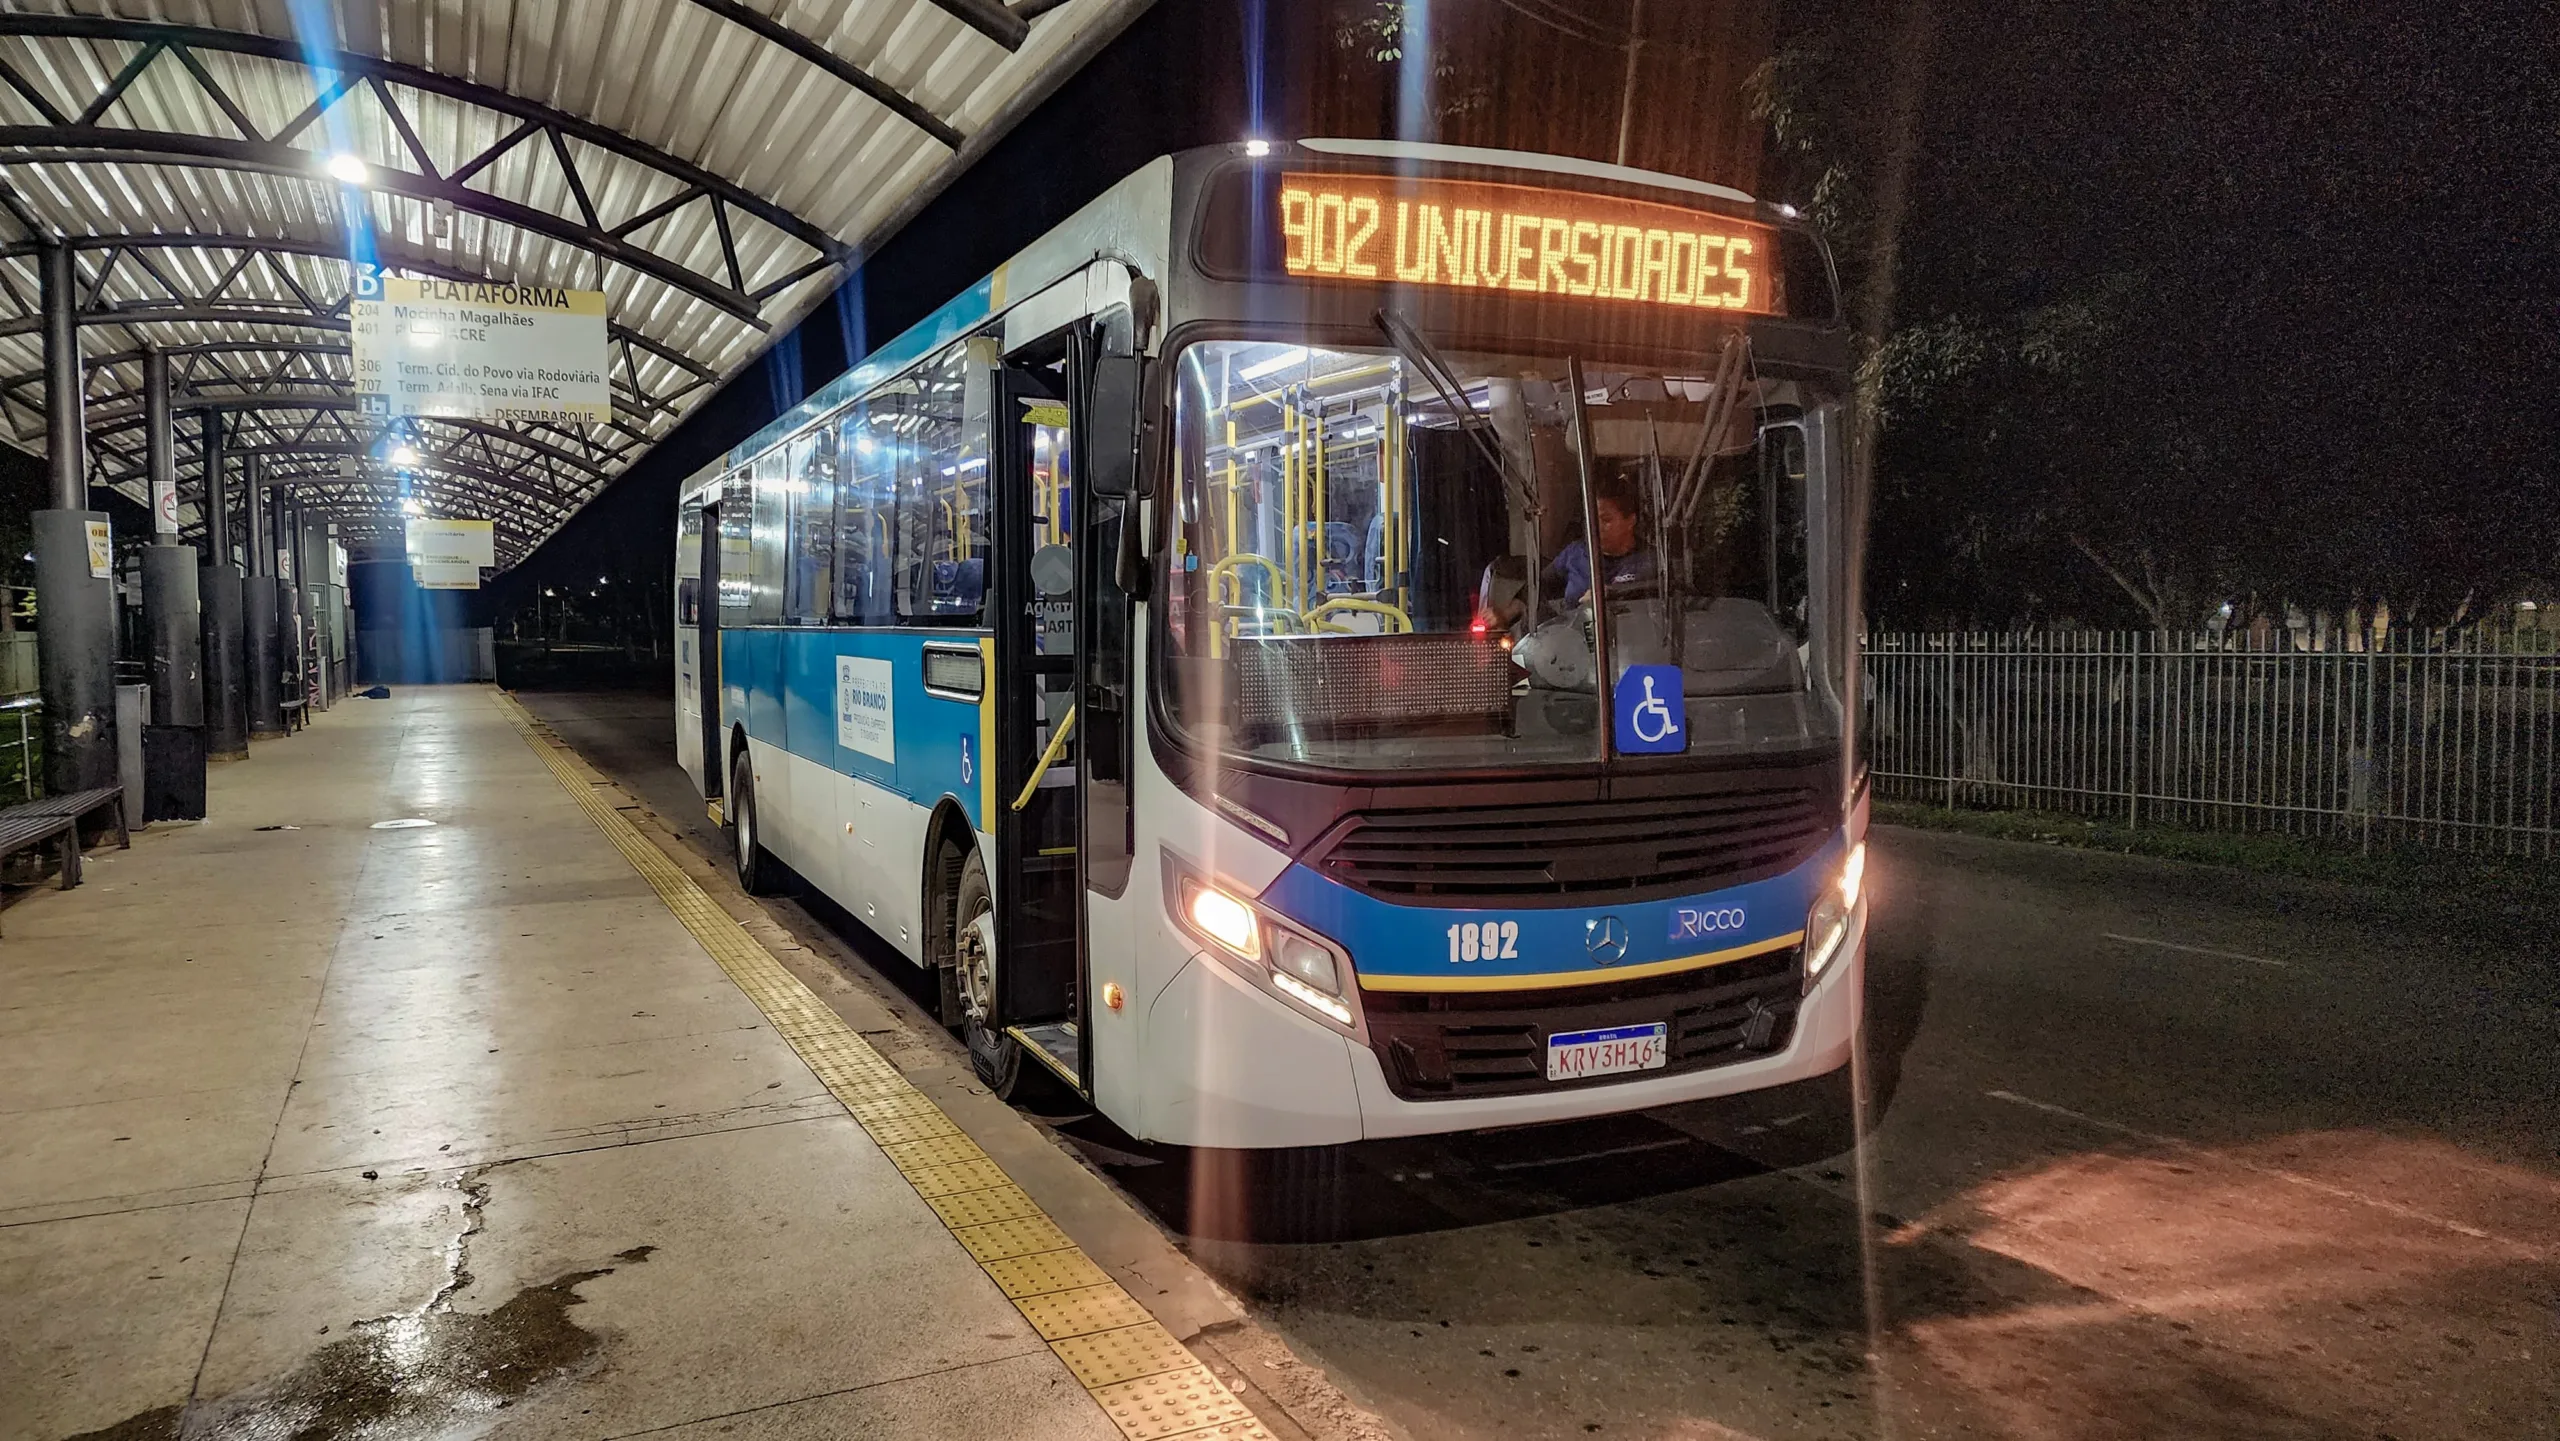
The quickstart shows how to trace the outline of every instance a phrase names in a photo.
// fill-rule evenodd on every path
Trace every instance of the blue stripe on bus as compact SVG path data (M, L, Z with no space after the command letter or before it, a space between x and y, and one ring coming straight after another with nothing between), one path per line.
M977 704L928 694L924 689L923 652L928 643L974 645L985 632L955 629L907 630L756 628L720 632L725 716L743 719L748 736L843 774L855 776L929 808L947 796L962 806L975 829L986 828L976 750L981 729ZM892 667L893 760L839 744L836 723L836 661L841 656L886 660Z
M1441 908L1400 905L1365 895L1294 862L1258 897L1263 905L1342 944L1363 982L1379 989L1493 989L1507 982L1550 985L1600 982L1642 968L1671 971L1687 960L1706 965L1730 952L1772 948L1802 932L1814 894L1836 874L1846 843L1836 834L1815 855L1787 873L1747 884L1675 899L1574 908L1534 907ZM1482 927L1491 922L1500 954L1488 955L1479 930L1478 959L1452 960L1452 927ZM1616 921L1626 949L1605 964L1591 946L1609 919ZM1516 943L1501 935L1504 923L1517 923Z

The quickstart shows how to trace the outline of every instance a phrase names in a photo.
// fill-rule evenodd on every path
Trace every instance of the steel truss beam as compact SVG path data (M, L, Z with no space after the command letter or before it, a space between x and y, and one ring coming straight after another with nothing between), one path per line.
M694 4L805 60L887 107L955 152L965 144L966 136L904 93L838 56L805 35L736 0L693 0ZM1006 44L1008 49L1018 48L1020 35ZM1017 22L1017 30L1028 30Z
M158 232L149 234L77 236L65 241L76 251L107 251L110 268L120 252L180 249L288 255L346 262L351 248L344 237L314 239L280 236L264 237L208 232ZM608 337L675 365L703 381L716 380L716 372L680 349L616 321L608 320ZM380 247L381 264L388 270L468 283L492 283L483 272ZM0 244L0 260L32 256L42 248L36 241ZM0 336L29 333L17 319L0 320ZM84 323L127 323L121 315L84 316ZM147 273L175 293L176 289L154 268L146 267ZM324 312L342 316L343 297Z
M539 458L579 469L601 482L611 462L622 457L623 451L598 447L582 453L521 430L467 418L414 417L408 422L412 432L434 434L428 427L445 428L519 447ZM224 396L185 391L171 400L173 411L257 411L261 423L267 423L269 411L359 412L362 406L353 396L330 392ZM90 408L92 437L112 436L141 428L145 418L140 394L116 397L117 404Z
M483 500L498 512L524 515L556 525L596 492L596 486L565 478L537 463L499 453L486 435L464 433L447 436L424 432L415 441L422 455L412 481L444 474L471 476L489 485ZM332 414L316 414L298 427L282 425L261 412L238 421L226 436L225 454L318 455L379 459L379 445ZM98 484L137 485L147 474L147 453L105 438L92 451ZM185 459L177 466L182 492L201 497L203 486L202 438L182 435L177 449ZM544 484L538 488L526 483L537 476Z
M34 149L42 159L206 164L315 178L315 155L290 144L360 82L371 88L419 172L376 169L374 187L457 208L549 236L646 273L764 328L756 304L805 275L850 260L853 247L773 201L622 132L511 93L400 62L348 52L306 51L299 41L226 30L91 16L0 14L0 36L116 41L142 47L102 93L77 115L67 115L12 73L5 77L47 120L43 126L0 127L1 145ZM711 202L730 276L740 271L725 214L732 209L754 216L816 252L819 262L749 296L742 286L685 269L628 243L627 235L698 198ZM163 52L175 56L242 134L240 141L99 126L97 120ZM274 136L263 136L194 55L195 50L239 54L334 73L334 81L298 116ZM518 126L449 174L438 174L389 87L397 85L518 119ZM463 183L523 142L540 136L550 146L586 219L582 226L469 188ZM676 196L610 229L593 213L565 140L575 139L661 173L676 183Z
M184 133L88 126L0 126L0 148L16 152L11 164L164 165L213 168L332 183L314 167L314 153L289 146L230 140ZM663 258L609 232L452 182L376 167L363 188L432 203L436 201L573 246L650 277L712 305L759 331L770 329L760 313L764 292L753 293ZM723 227L722 242L736 277L733 242Z
M506 475L490 471L474 461L439 457L433 470L424 469L408 481L412 491L445 488L496 508L500 502L532 512L548 524L566 520L574 508L568 501L526 494ZM257 455L283 460L361 458L371 455L371 448L358 441L262 437L255 443L225 449L226 456ZM401 483L391 478L340 475L333 470L304 473L270 468L265 483L322 484L349 487L373 486L396 493ZM531 535L533 528L510 514L495 514L489 517ZM141 471L116 476L107 483L120 486L142 480ZM183 486L198 493L189 498L201 507L201 485Z

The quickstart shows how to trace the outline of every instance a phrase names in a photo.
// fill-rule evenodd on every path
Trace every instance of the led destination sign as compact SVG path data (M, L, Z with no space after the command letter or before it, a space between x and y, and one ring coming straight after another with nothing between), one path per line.
M1282 176L1278 205L1286 274L1297 278L1350 280L1513 292L1763 314L1779 309L1769 270L1774 236L1767 228L1678 207L1592 194L1511 185L1366 175L1293 173Z

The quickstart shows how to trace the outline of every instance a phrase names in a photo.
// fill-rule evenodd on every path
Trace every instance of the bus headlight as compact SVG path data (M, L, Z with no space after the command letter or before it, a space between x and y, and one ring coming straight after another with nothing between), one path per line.
M1339 968L1330 952L1294 933L1278 932L1273 946L1272 965L1275 977L1292 979L1327 997L1339 997L1341 990Z
M1865 850L1863 842L1851 847L1836 878L1818 894L1809 913L1805 930L1805 986L1808 991L1838 954L1847 939L1862 890Z
M1183 911L1193 927L1205 937L1248 959L1259 956L1259 930L1253 909L1248 903L1199 880L1185 880L1184 887Z
M1210 954L1273 995L1345 1031L1358 1035L1356 1014L1347 993L1349 963L1337 947L1195 874L1166 853L1167 894L1175 898L1172 915L1185 931L1206 944Z

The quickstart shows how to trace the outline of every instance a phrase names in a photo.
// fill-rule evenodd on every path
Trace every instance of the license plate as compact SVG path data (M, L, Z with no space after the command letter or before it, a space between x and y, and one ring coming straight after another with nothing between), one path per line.
M1649 1023L1550 1035L1546 1048L1546 1078L1551 1081L1577 1080L1614 1074L1663 1068L1667 1062L1666 1023Z

